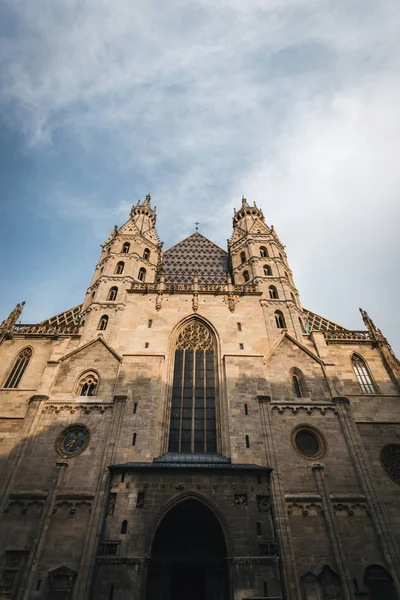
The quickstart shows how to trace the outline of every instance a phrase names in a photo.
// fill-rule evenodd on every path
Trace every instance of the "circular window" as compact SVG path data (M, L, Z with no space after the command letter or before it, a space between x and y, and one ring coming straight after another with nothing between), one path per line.
M60 454L70 456L79 454L85 450L89 441L89 433L86 427L82 425L72 425L63 431L57 439L56 444L56 449Z
M382 448L381 453L381 463L384 469L391 480L396 484L400 485L400 444L388 444Z
M308 426L300 426L295 429L292 435L292 441L295 448L302 456L311 459L319 458L326 452L326 445L322 436L317 430Z

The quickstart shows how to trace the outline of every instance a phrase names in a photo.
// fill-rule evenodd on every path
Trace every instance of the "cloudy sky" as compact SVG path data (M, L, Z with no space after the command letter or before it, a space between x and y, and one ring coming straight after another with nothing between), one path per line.
M231 233L231 217L243 194L262 208L269 224L274 224L286 250L305 307L352 329L364 328L357 307L366 308L400 355L400 329L396 297L399 293L400 89L400 10L391 0L135 0L2 0L0 7L0 118L1 270L0 321L20 300L27 300L22 322L36 322L82 302L103 242L115 224L125 222L131 205L150 191L158 213L158 231L167 248L192 232L197 219L202 233L223 247Z

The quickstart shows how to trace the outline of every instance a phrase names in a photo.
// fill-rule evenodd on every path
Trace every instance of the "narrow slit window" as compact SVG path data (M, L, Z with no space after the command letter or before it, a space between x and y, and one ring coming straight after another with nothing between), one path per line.
M244 410L246 417L248 414L248 406L246 402L244 405Z
M139 403L135 402L133 408L133 414L136 414L137 410L138 404Z
M132 446L135 446L136 445L137 435L138 434L134 433L132 439Z
M123 520L121 527L121 534L126 534L127 532L128 521L127 520Z
M302 393L299 378L296 376L298 375L293 375L292 378L293 389L296 396L296 397L300 398L302 397Z
M242 326L240 322L238 322L237 325L237 329L240 333L242 330Z
M250 448L250 440L248 435L246 435L245 438L246 448Z
M240 350L243 350L244 349L244 345L245 344L241 343L239 345Z
M243 278L245 283L249 282L250 278L249 273L248 271L244 271L243 274Z
M28 347L22 350L18 355L16 359L9 375L4 385L4 388L17 388L20 383L23 376L27 368L32 356L32 349Z
M150 319L148 321L148 328L151 328L152 326L153 321Z
M262 533L261 524L262 523L258 522L256 523L256 527L257 535L260 536L261 536Z
M244 251L243 250L240 254L241 264L242 262L242 264L246 262L246 255Z
M125 479L125 472L124 470L121 474L121 483L123 483Z

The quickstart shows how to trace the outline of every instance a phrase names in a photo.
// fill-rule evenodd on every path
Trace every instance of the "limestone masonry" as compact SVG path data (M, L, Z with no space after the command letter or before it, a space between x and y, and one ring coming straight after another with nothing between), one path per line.
M266 225L262 211L243 199L233 218L233 233L225 252L197 231L165 252L155 229L156 213L149 196L132 208L127 223L113 230L104 245L83 304L38 324L20 324L23 302L0 324L0 599L29 600L274 600L400 600L400 365L385 337L365 311L361 311L366 330L350 331L302 307L284 247L273 227Z

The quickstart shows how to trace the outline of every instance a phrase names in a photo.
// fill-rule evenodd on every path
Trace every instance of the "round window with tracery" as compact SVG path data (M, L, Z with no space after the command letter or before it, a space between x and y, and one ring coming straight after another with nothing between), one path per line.
M391 480L396 484L400 485L400 444L388 444L382 448L381 453L381 463L384 469Z
M321 433L310 426L305 426L301 425L295 429L292 434L292 442L295 448L303 457L311 459L316 459L325 454L326 448L327 447Z

